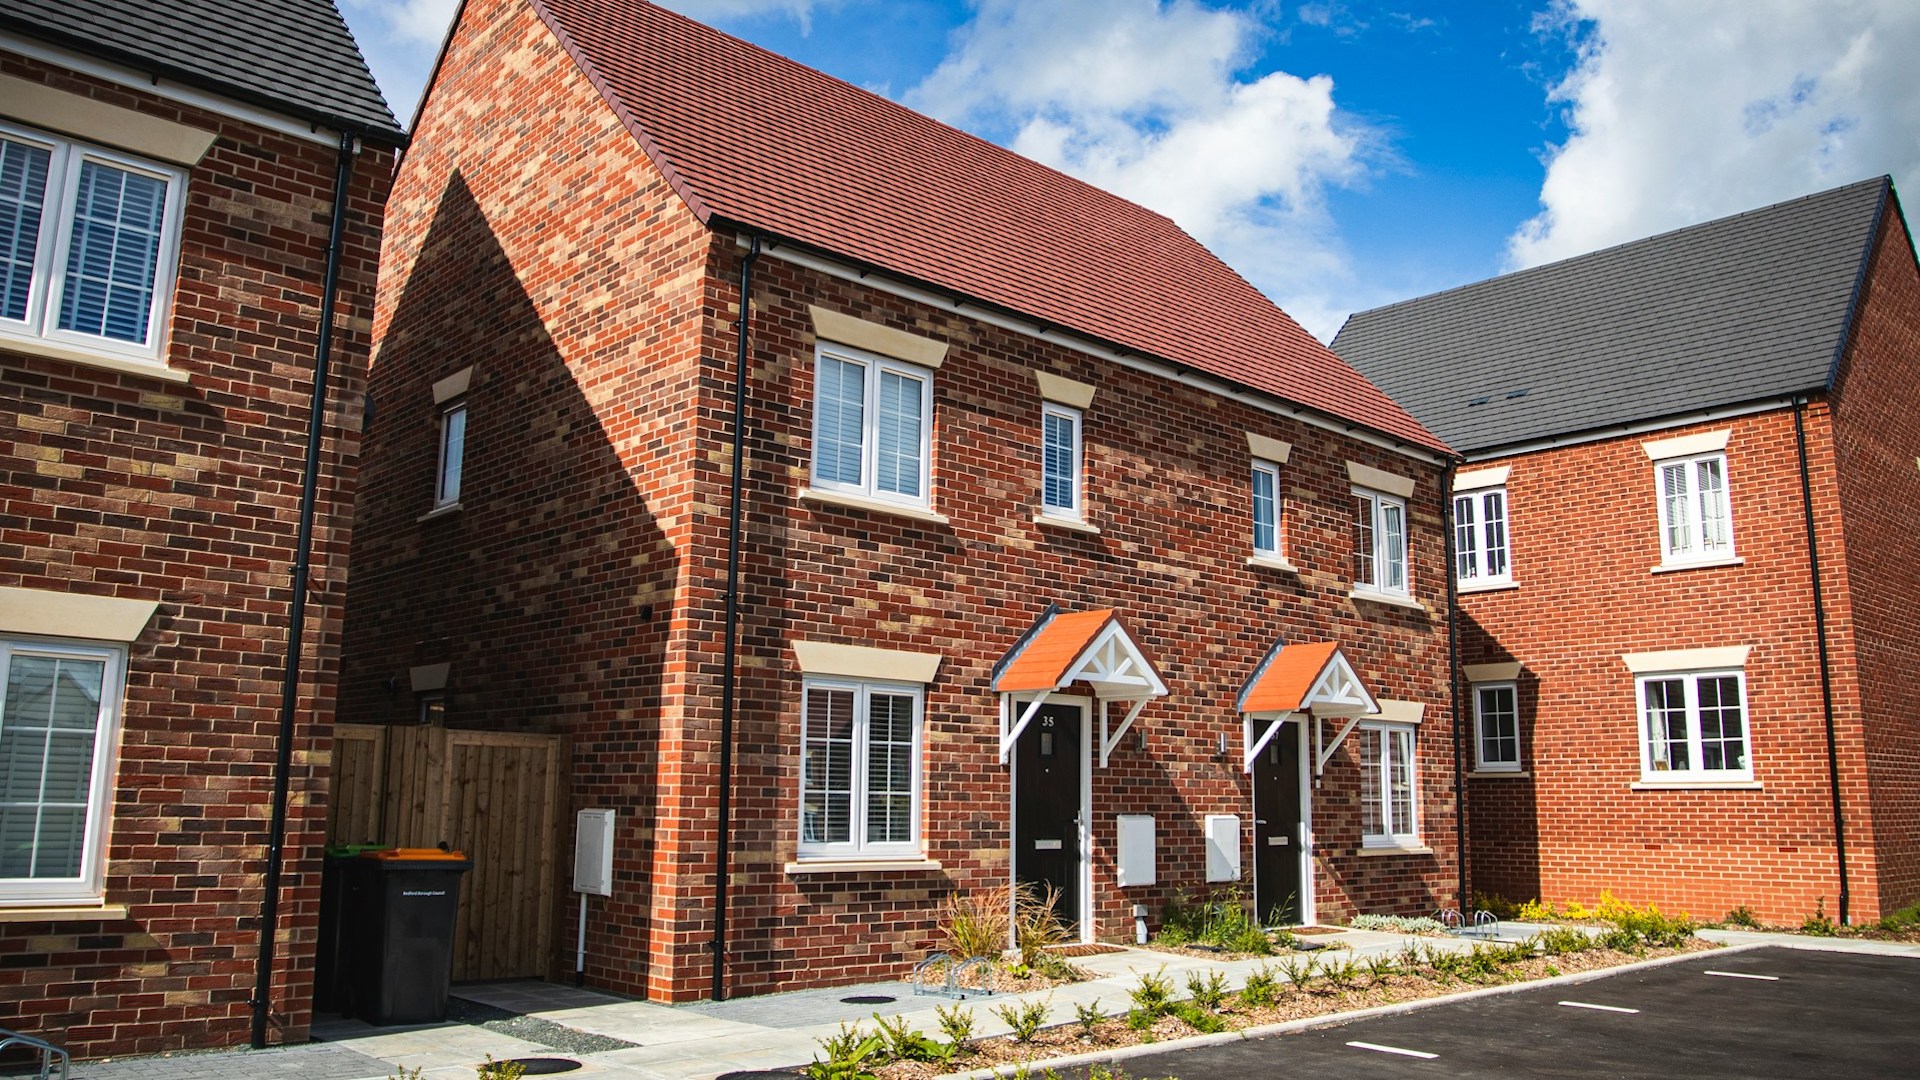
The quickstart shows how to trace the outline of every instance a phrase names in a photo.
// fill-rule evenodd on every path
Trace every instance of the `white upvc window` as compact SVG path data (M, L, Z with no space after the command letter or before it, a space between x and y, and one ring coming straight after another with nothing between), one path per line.
M1047 515L1077 519L1083 516L1083 479L1082 416L1080 410L1046 401L1043 405L1042 428L1043 483L1042 511Z
M1361 724L1353 736L1360 744L1361 782L1362 844L1366 847L1413 847L1419 845L1417 809L1415 740L1417 731L1411 725Z
M178 257L186 175L182 171L106 149L0 123L0 338L35 339L133 359L159 361Z
M1659 461L1655 467L1658 496L1658 511L1663 561L1670 564L1731 559L1734 551L1726 475L1726 454L1710 453L1697 456Z
M1506 583L1511 580L1507 518L1507 495L1504 488L1493 488L1460 494L1454 498L1454 526L1457 580L1462 585Z
M1753 773L1749 752L1744 672L1740 670L1649 674L1638 677L1637 686L1641 715L1642 776L1648 782L1697 781L1751 781Z
M809 677L803 688L798 855L803 858L904 858L920 856L921 760L923 692L922 686Z
M464 464L464 447L468 413L465 399L456 399L442 405L440 411L440 428L434 504L436 508L454 505L460 501Z
M0 638L0 823L0 907L99 903L103 897L107 843L126 654L118 647Z
M1488 772L1517 772L1521 769L1517 685L1511 682L1474 684L1476 770Z
M1252 547L1256 555L1278 559L1283 557L1280 518L1280 474L1278 465L1268 461L1253 459L1251 475L1251 505Z
M1405 503L1401 499L1375 491L1356 488L1352 491L1354 506L1354 583L1362 590L1401 596L1408 595L1408 552Z
M816 352L815 404L812 483L819 488L925 508L929 503L929 468L932 403L932 372L850 347L821 345Z

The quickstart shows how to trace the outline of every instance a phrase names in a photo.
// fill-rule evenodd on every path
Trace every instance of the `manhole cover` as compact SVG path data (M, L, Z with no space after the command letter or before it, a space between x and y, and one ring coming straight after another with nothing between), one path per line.
M549 1057L529 1057L508 1059L495 1062L495 1070L508 1066L520 1066L525 1076L551 1075L571 1072L582 1068L582 1064L578 1061L570 1059ZM483 1071L482 1076L494 1075L496 1073Z
M897 999L893 996L883 995L855 995L840 999L842 1003L860 1005L878 1005L894 1003Z

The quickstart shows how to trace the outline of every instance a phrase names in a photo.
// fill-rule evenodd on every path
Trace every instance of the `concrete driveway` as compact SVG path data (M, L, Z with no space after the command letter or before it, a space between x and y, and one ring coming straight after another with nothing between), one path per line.
M1649 1078L1838 1078L1867 1080L1920 1078L1920 960L1894 956L1765 948L1690 960L1579 983L1479 998L1327 1028L1132 1058L1122 1064L1131 1077L1189 1080L1254 1080L1442 1077Z

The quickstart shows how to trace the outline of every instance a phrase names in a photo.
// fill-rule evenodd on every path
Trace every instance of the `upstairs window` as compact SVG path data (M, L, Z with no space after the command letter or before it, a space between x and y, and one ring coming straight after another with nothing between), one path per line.
M451 506L459 503L463 474L465 430L467 423L467 405L465 399L458 399L442 405L435 493L435 508Z
M800 753L800 834L798 853L801 857L907 857L919 855L921 688L850 680L810 680L805 684Z
M932 388L930 371L850 348L821 346L816 355L813 484L823 489L924 507L928 504Z
M1405 503L1400 499L1378 492L1356 489L1352 492L1354 512L1354 583L1359 590L1401 596L1408 595L1406 514Z
M157 360L177 259L185 177L179 170L64 139L0 124L0 335L58 343L139 359Z
M1252 544L1255 555L1278 559L1282 557L1280 531L1279 468L1272 463L1256 459L1252 463L1251 486Z
M1661 461L1655 466L1659 500L1659 517L1663 562L1684 563L1729 559L1734 554L1726 478L1726 454L1712 453L1693 457Z
M1081 411L1048 401L1043 408L1042 426L1043 444L1043 514L1078 519L1082 516L1082 466Z
M1462 585L1496 584L1511 581L1507 526L1507 497L1504 489L1497 488L1461 494L1454 499L1454 524L1457 580Z

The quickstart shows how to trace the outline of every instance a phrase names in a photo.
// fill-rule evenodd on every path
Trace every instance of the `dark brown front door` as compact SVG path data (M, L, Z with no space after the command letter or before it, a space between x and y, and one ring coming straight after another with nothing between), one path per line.
M1256 913L1268 925L1297 925L1303 909L1301 783L1298 733L1291 723L1275 732L1256 760L1253 773Z
M1055 913L1064 927L1077 933L1080 896L1079 810L1081 786L1081 712L1076 706L1044 705L1019 738L1015 758L1014 871L1017 882L1029 883L1042 894L1049 886L1059 892Z

